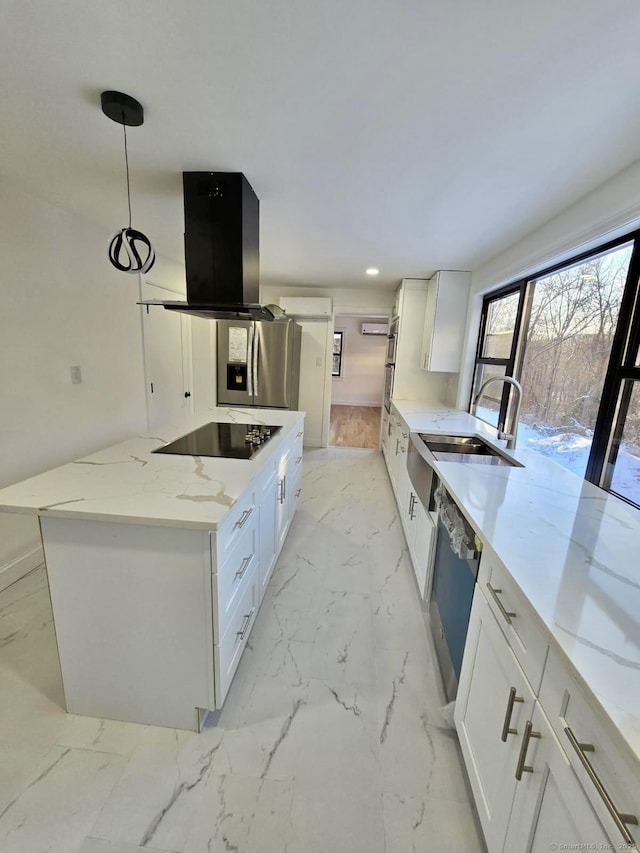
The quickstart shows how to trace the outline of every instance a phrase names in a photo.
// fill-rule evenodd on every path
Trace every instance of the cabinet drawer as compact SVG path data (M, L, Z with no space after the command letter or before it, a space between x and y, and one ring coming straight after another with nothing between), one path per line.
M617 825L605 802L606 797L619 813L632 815L640 822L640 773L626 746L612 724L591 698L555 648L551 648L540 692L540 701L563 748L596 812L612 838L622 846L625 842L624 830ZM624 824L636 844L640 844L640 833L638 825ZM601 792L587 765L587 761L602 786Z
M257 514L257 509L254 488L242 495L230 510L228 515L221 526L216 530L216 534L212 541L212 546L215 542L215 551L212 555L212 564L214 572L225 563L229 555L235 547L236 543L241 537L249 522L254 519Z
M482 554L478 578L478 584L516 657L536 695L540 685L548 649L548 642L543 628L538 622L529 603L506 570L499 562L490 549L485 549Z
M224 564L218 568L217 574L212 575L214 626L214 638L218 638L224 635L232 615L249 577L253 573L258 561L258 525L259 517L257 511L251 516L231 551L226 557Z
M230 619L229 624L220 644L214 646L214 667L216 707L221 708L238 665L255 620L257 609L257 574L254 570L241 596L237 606Z

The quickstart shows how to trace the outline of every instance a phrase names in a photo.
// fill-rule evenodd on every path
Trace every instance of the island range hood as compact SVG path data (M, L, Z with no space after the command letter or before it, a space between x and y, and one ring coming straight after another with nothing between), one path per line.
M274 320L274 315L268 308L259 304L259 200L243 173L236 172L183 172L185 235L184 233L187 302L161 302L165 309L183 312L207 318Z

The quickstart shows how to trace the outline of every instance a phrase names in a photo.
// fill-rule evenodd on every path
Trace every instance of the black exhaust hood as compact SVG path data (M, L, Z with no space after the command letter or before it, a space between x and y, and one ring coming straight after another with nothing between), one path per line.
M259 304L259 200L243 173L211 172L183 172L185 233L184 238L185 252L187 302L166 302L160 303L168 310L178 311L208 318L235 318L273 320L275 316L269 309Z

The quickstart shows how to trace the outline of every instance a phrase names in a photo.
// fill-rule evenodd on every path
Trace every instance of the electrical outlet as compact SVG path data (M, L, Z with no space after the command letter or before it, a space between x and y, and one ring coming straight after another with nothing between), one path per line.
M81 366L70 366L71 384L82 384Z

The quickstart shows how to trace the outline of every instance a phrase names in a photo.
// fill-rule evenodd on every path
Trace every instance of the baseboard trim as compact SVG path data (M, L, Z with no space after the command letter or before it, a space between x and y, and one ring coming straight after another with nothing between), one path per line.
M44 562L44 556L42 546L37 546L15 560L0 567L0 590L3 590Z
M368 401L348 402L336 401L332 400L331 405L350 406L374 407L381 408L382 404L379 400L375 401Z

